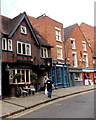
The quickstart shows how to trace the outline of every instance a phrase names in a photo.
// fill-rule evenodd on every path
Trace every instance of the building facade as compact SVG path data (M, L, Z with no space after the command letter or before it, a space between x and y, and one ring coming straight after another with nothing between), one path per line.
M64 28L64 36L66 51L65 58L66 56L66 61L70 63L69 72L69 76L70 84L71 86L80 85L90 84L88 82L89 79L91 85L91 82L93 85L94 79L94 72L93 72L94 70L93 65L92 50L89 45L78 24L73 24L75 25L72 25L66 28Z
M34 72L39 76L41 75L42 77L43 72L47 71L48 72L50 68L52 59L50 50L52 46L49 45L40 34L35 31L30 23L30 22L25 12L20 14L19 15L12 19L10 19L4 16L1 16L2 20L2 24L1 29L2 33L2 37L1 41L2 45L2 95L3 97L10 96L19 96L20 89L18 88L23 87L27 84L31 86L32 82L30 74ZM21 76L18 80L15 76L17 75L21 75ZM41 81L39 81L39 85Z
M83 23L80 24L80 27L91 49L92 49L92 53L93 53L93 66L95 70L94 70L95 74L94 74L95 81L96 81L96 57L95 57L96 56L96 27L95 26L90 26L90 25ZM96 82L95 83L96 83Z
M61 87L68 87L69 85L68 76L68 72L66 64L65 66L65 62L64 53L65 53L64 48L64 37L63 24L49 17L44 14L45 15L42 15L37 18L36 18L29 16L29 19L34 28L44 37L51 46L53 46L55 47L51 49L52 61L52 69L50 71L49 75L52 79L54 83L54 87L56 88Z

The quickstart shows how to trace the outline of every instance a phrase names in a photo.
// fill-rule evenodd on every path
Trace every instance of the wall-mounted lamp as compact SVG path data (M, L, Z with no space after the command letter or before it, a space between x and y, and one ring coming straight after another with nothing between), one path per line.
M7 63L6 70L7 71L11 70L10 69L10 67Z

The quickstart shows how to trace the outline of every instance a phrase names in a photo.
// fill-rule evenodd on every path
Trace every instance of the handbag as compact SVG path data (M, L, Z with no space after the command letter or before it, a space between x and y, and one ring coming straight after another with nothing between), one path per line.
M45 90L45 94L47 95L48 91L47 92L47 87Z

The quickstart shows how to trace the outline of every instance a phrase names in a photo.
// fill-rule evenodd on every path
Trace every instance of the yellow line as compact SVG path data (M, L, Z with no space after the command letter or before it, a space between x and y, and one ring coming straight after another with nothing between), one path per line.
M82 95L93 91L95 90L90 90L92 91L89 91L77 94L65 97L66 98L61 98L57 100L53 101L50 102L36 107L37 108L32 108L34 109L27 111L29 112L22 113L19 115L13 116L11 119L11 120L14 119L18 118L22 116L32 112L44 107L51 104L64 100L77 96Z

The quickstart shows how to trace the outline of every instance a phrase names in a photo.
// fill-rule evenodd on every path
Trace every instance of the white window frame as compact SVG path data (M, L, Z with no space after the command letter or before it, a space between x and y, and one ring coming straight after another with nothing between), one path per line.
M77 53L76 52L72 52L72 64L73 62L73 53L75 56L74 62L76 64L72 67L77 67L78 66L77 63Z
M6 38L2 38L2 46L2 50L7 50L7 39ZM3 41L5 41L5 49L4 46L4 42Z
M27 44L25 46L26 52L25 50L26 54L27 55L31 55L31 45L29 44ZM29 46L29 52L28 54L28 50L27 45Z
M8 39L8 50L11 51L13 50L12 45L12 40L10 39ZM11 41L11 45L10 43Z
M61 29L57 27L55 27L55 29L56 41L62 42L61 37ZM58 31L58 35L57 33ZM58 38L60 39L57 39Z
M62 46L58 45L56 45L57 49L57 59L63 60L62 52ZM59 48L61 49L61 52L58 51L58 47ZM58 54L61 54L61 57L58 56Z
M13 81L12 80L14 79L13 70L15 71L15 74L17 74L17 70L20 70L20 73L21 75L23 70L24 72L24 80L25 78L24 83L22 78L22 76L20 80L20 84L23 83L21 84L25 84L26 81L27 83L26 76L26 71L28 71L28 79L29 77L28 82L30 83L31 82L30 75L30 74L32 70L28 69L11 69L10 72L9 76L9 80ZM11 82L10 84L16 84L17 83L17 79L15 79L15 83ZM18 83L19 85L19 82Z
M70 38L71 42L72 49L76 49L75 40L74 38ZM73 45L72 43L73 40Z
M27 34L27 30L25 26L21 25L21 33L26 35Z
M44 47L41 47L41 52L43 52L43 54L42 53L40 53L42 58L47 58L48 57L48 49ZM46 53L45 52L46 51ZM43 51L42 50L43 50ZM45 54L46 54L46 55Z
M30 56L31 54L31 44L26 43L18 41L17 40L17 54L26 55ZM21 53L18 52L19 51L18 46L19 42L21 45ZM23 54L23 45L22 47L23 43L25 46L25 54ZM27 52L27 45L29 45L29 55Z
M87 57L86 61L84 58L85 66L86 67L90 66L88 64L88 54L87 53L83 53L85 54L83 55Z
M84 41L82 41L83 51L87 51L86 44L86 42Z

